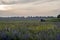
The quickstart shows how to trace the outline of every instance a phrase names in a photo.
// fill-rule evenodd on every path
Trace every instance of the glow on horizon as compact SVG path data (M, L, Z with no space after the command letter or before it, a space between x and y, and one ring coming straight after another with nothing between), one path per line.
M12 5L0 5L0 10L4 11L9 10L12 8L8 7Z

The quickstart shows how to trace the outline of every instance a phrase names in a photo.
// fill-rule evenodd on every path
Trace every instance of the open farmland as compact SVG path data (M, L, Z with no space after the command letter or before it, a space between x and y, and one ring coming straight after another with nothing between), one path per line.
M5 21L1 21L0 24L0 40L60 40L60 22L47 22L33 21L10 21L12 22Z

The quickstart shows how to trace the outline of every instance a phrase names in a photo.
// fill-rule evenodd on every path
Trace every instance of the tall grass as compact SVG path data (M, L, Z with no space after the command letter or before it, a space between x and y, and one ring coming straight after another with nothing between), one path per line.
M29 21L31 22L27 21L23 22L24 21L18 21L20 22L15 21L13 22L0 22L0 40L60 40L60 28L53 22L54 23L49 22L45 22L35 21ZM57 23L57 22L56 21L56 23ZM58 24L59 24L59 23L58 22Z

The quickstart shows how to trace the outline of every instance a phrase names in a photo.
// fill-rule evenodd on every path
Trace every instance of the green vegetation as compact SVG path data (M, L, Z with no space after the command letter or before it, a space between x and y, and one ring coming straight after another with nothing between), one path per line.
M55 18L53 19L46 19L46 22L60 22L60 18Z
M4 39L9 40L58 40L60 35L59 32L60 34L60 28L53 22L43 22L35 20L29 20L31 21L26 20L24 21L13 21L7 22L9 21L5 22L7 21L0 21L0 39L2 40L6 40ZM57 23L57 22L56 21L56 23ZM59 23L58 22L58 24L59 24ZM59 35L59 36L58 37L58 35Z

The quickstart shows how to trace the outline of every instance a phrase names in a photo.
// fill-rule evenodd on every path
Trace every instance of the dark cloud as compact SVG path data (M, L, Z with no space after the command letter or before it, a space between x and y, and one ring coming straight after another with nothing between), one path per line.
M0 4L11 4L22 3L27 3L32 2L39 1L43 3L44 2L48 2L55 1L57 0L0 0Z
M37 1L39 0L0 0L0 4L11 4L22 3L27 3Z

